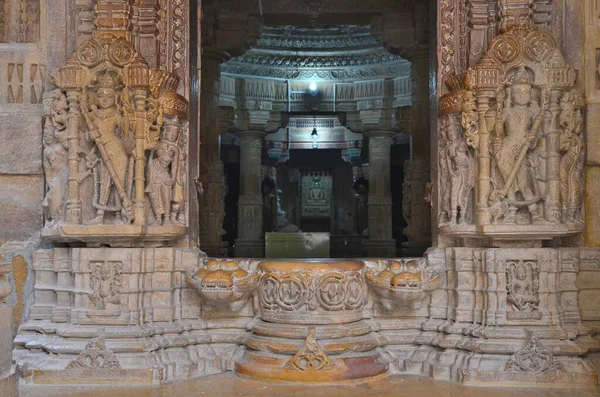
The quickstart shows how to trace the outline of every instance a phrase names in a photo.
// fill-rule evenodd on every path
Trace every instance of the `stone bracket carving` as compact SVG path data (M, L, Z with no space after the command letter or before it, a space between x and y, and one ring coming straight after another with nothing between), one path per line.
M410 307L414 309L418 308L422 302L428 298L432 290L440 286L443 280L442 276L439 271L427 268L425 259L407 259L399 261L390 261L386 268L378 273L371 270L365 271L367 283L372 291L380 298L380 303L385 311L390 311L398 307Z
M205 267L199 270L192 276L186 277L186 282L197 290L203 301L218 308L224 307L233 312L237 312L243 309L249 301L250 297L258 285L260 274L252 274L241 268L235 260L206 259L204 262Z

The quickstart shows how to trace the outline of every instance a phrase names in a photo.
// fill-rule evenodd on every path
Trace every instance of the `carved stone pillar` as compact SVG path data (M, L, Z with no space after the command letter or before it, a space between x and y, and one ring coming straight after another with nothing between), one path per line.
M201 144L200 163L200 178L204 191L200 205L200 248L209 255L220 255L224 254L222 238L223 230L222 226L225 213L224 206L224 201L226 185L224 180L223 165L219 156L219 104L220 82L220 64L228 58L228 53L204 47L201 68L201 82L202 92L201 96L200 139Z
M499 0L499 4L500 28L503 30L509 26L515 24L524 24L533 25L533 11L532 6L535 0Z
M374 131L365 134L369 137L369 158L370 170L369 185L368 208L368 224L369 238L367 242L367 255L371 257L392 257L396 256L396 246L395 241L392 237L392 205L390 175L390 152L392 132L388 131Z
M488 47L489 42L497 34L496 12L497 2L488 0L467 0L470 12L469 25L470 29L469 38L469 66L477 63Z
M430 179L431 145L430 135L429 88L429 46L415 46L403 52L402 56L411 61L411 76L412 96L411 119L411 157L410 164L405 173L406 198L411 208L404 211L409 215L407 221L408 225L404 232L409 241L405 246L410 252L418 255L431 245L431 212L425 200L425 188Z
M237 133L240 138L240 194L238 204L238 239L236 240L235 255L239 257L262 257L264 253L262 209L263 204L261 190L261 157L262 143L265 133L260 131L245 131Z

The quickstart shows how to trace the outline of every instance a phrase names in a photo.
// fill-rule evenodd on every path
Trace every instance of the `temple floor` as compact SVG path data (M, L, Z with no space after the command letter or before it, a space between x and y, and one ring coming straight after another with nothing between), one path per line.
M27 385L20 388L19 397L166 397L227 396L257 396L284 396L289 397L310 395L315 397L322 396L364 397L375 396L409 396L462 397L480 396L491 397L532 397L536 396L553 397L563 396L578 397L600 397L600 389L552 389L530 388L526 389L491 387L480 388L476 387L468 387L452 383L423 378L404 376L392 376L374 382L355 385L334 385L322 386L295 384L271 383L260 382L241 378L230 374L225 374L186 382L152 387L104 387L82 386L51 386L47 385L31 386Z

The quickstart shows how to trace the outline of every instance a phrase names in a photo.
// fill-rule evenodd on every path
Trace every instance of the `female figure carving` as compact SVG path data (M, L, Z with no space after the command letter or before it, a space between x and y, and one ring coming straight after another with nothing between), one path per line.
M459 115L450 115L446 121L442 128L445 133L445 142L446 146L442 157L446 160L445 172L450 182L450 186L446 185L444 190L450 190L449 198L450 202L449 223L453 225L466 223L470 221L469 216L469 205L474 185L474 159L460 131L460 123L458 119ZM443 197L449 197L445 193Z
M43 155L43 163L46 180L47 190L42 205L46 212L46 216L49 221L45 226L51 226L61 221L63 218L65 206L65 195L68 175L67 152L68 145L65 136L55 129L49 118L44 125L43 142L44 146Z
M560 149L563 155L560 161L559 176L560 174L560 193L562 208L562 223L583 222L580 209L583 195L583 170L584 142L582 137L583 119L581 111L575 108L576 96L581 94L575 91L571 91L564 94L560 101L561 113L559 119L559 124L561 129L560 140Z
M94 175L97 191L94 195L94 205L98 215L87 224L103 224L105 211L114 212L117 224L132 220L131 181L133 166L131 155L135 144L129 130L130 123L127 115L122 113L117 103L116 86L116 77L110 72L106 72L99 77L99 86L95 95L95 105L90 111L84 96L81 102L82 113L89 129L89 135L95 142L100 155L101 161L95 165ZM111 198L115 201L113 205L108 205Z
M180 121L176 118L170 118L165 120L163 136L149 157L147 170L149 183L146 188L155 217L154 226L167 225L171 225L176 219L178 208L172 207L176 212L171 212L171 203L177 200L178 205L183 198L183 193L177 190L180 184L182 188L184 183L180 180L181 174L179 171L180 157L180 149L178 144Z

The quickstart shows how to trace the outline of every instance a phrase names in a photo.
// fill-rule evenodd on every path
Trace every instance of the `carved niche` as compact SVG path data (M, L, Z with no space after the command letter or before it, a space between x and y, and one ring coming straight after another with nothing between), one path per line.
M508 306L507 319L540 319L542 316L539 310L540 299L539 298L539 282L540 271L538 261L515 260L517 261L506 261L505 265L507 273L507 300Z
M160 226L156 234L173 237L181 235L185 232L185 207L187 136L185 125L187 101L175 92L179 78L164 71L150 68L126 38L109 38L94 39L81 43L66 65L55 73L52 81L59 89L54 92L50 114L46 118L44 138L44 162L49 189L45 200L49 215L46 226L55 229L44 234L52 238L89 240L113 230L112 235L139 237L144 226Z
M442 227L441 232L465 237L481 235L499 238L507 236L527 236L541 240L578 233L583 230L581 215L581 187L584 143L582 118L583 98L574 88L577 72L565 60L553 36L527 25L514 24L493 39L480 61L468 70L464 84L457 77L448 81L455 88L441 99L440 168L441 223L451 227ZM474 192L472 210L467 208L466 213L473 218L471 227L452 227L462 221L454 219L458 204L460 216L467 200L460 195L466 190ZM456 153L449 142L460 121L462 129L459 154L465 154L454 158L457 164L448 164L449 152ZM465 190L459 178L450 174L459 170L470 180ZM469 157L473 159L469 168Z
M90 265L91 269L90 280L90 287L91 291L90 298L90 303L97 309L107 309L108 304L117 305L121 305L121 290L123 286L123 275L122 277L123 266L121 262L92 262Z

